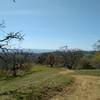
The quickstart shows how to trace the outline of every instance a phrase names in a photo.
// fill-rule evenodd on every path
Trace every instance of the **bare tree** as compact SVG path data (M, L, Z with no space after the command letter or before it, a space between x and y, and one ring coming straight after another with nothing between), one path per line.
M9 44L10 46L9 41L16 39L20 41L23 39L23 35L19 32L15 33L10 33L6 35L3 39L0 39L0 49L3 54L4 55L0 55L0 58L4 61L6 65L10 63L8 63L9 59L10 59L12 58L8 58L12 55L13 58L12 59L13 63L12 61L13 67L12 68L13 76L16 76L16 57L15 59L16 55L16 54L13 49L10 49L9 46ZM10 53L11 51L10 56L8 52L10 51ZM13 52L12 53L12 51L13 51Z
M12 67L13 75L14 76L16 76L16 71L15 67L16 69L15 58L15 51L14 50L10 48L10 42L11 44L12 40L17 41L15 40L20 41L24 39L23 36L24 38L24 34L21 32L16 32L6 33L2 30L0 31L4 32L4 33L2 33L6 35L0 39L0 50L1 54L0 55L0 59L4 60L2 61L6 63L4 64L7 65L9 60L10 58L11 60L10 55L11 55L12 53L13 60L12 64L13 62L13 69ZM1 29L5 27L5 26L3 21L0 25ZM10 53L10 54L9 56L9 51Z

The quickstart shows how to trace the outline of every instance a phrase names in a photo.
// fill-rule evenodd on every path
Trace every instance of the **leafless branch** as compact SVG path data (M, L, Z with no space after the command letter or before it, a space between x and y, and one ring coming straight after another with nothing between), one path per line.
M8 33L5 37L4 39L0 40L0 42L8 42L13 39L16 39L20 41L24 39L23 38L24 34L20 32L15 32L17 33L11 32L13 33Z

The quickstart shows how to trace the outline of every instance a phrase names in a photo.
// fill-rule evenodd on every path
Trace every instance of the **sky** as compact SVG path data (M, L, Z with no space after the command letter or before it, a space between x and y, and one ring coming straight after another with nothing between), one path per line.
M21 47L25 48L40 49L57 49L61 47L66 45L70 48L77 48L85 50L91 50L93 49L92 45L98 40L100 39L100 0L16 0L16 3L13 3L12 0L0 0L0 21L5 20L6 26L6 27L4 30L7 32L14 32L21 31L25 34L24 41L22 41L21 46Z

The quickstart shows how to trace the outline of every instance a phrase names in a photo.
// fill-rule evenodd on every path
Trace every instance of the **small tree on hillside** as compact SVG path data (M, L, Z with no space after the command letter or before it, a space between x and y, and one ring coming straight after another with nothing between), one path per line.
M94 68L99 68L100 70L100 51L98 51L98 53L97 51L93 57L92 56L91 63Z
M68 55L67 54L68 50L68 46L67 45L60 48L61 54L63 58L63 67L66 67L67 63L68 59L67 61Z
M55 56L53 54L49 54L47 58L47 62L52 68L54 66L55 62Z
M79 64L80 59L83 55L81 51L82 50L77 49L73 49L71 50L66 47L64 48L66 49L61 50L61 52L60 53L63 58L63 67L67 67L69 69L75 68L76 65L77 67L78 62Z

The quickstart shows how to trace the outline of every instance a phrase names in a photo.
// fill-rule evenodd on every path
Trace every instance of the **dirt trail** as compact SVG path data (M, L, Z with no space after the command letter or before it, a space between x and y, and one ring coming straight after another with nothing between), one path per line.
M51 99L49 100L100 100L100 77L91 76L79 75L73 75L73 76L75 79L76 80L72 88L75 88L70 92L72 93L66 93L68 92L64 93L65 92L60 93L60 95L57 95ZM64 74L68 72L67 71L65 72L64 70ZM63 72L62 73L63 75Z

